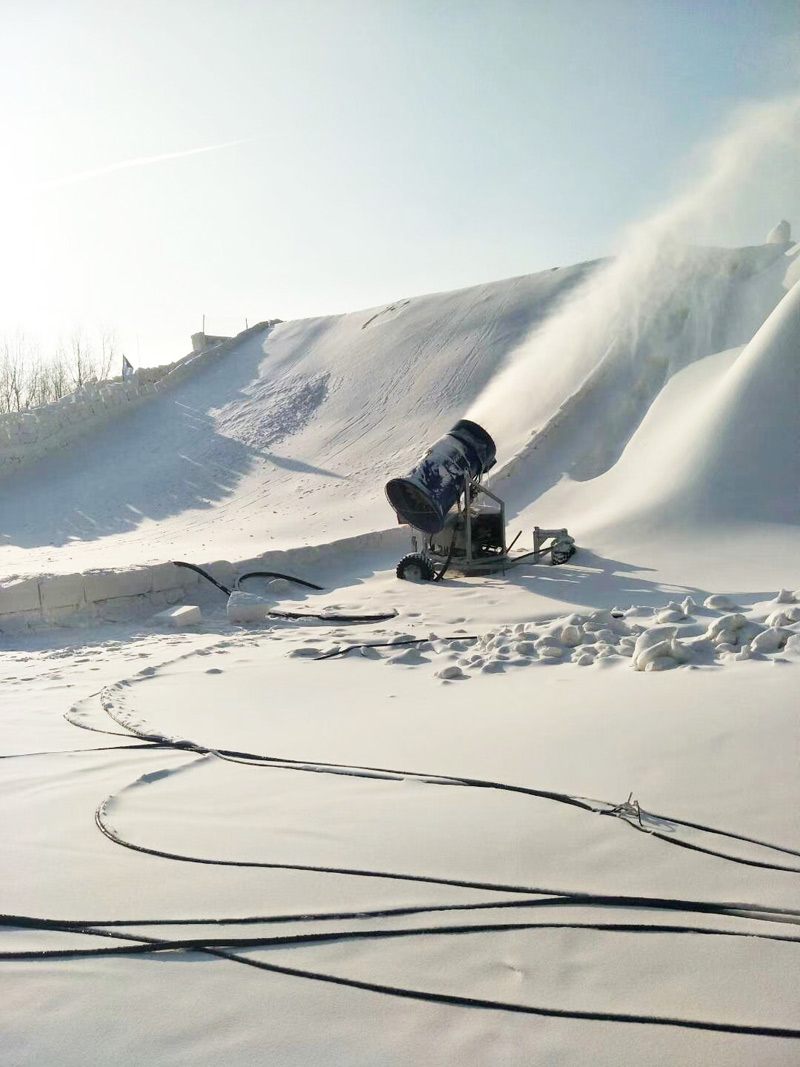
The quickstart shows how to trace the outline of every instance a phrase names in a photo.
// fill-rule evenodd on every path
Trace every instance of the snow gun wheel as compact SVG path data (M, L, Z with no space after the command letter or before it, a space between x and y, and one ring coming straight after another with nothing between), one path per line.
M413 553L407 555L400 560L396 569L396 576L400 579L414 581L433 581L435 576L433 567L429 559L421 553Z
M561 565L567 562L575 552L575 545L564 542L561 542L553 547L551 554L551 560L554 565Z

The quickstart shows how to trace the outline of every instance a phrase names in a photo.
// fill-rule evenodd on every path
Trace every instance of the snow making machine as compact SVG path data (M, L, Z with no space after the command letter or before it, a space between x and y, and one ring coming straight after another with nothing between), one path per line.
M533 551L510 553L520 534L507 544L504 502L482 483L482 478L495 465L496 445L490 434L477 423L463 419L431 447L407 476L390 480L384 489L400 523L409 525L416 532L412 537L413 551L402 558L397 565L397 578L421 581L440 580L450 567L464 575L478 575L503 571L525 562L535 562L547 556L554 565L565 564L575 551L574 540L565 529L533 529Z

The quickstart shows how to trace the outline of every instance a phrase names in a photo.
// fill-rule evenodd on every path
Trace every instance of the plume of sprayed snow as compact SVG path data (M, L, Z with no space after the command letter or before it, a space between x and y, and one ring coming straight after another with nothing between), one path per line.
M694 166L700 177L681 195L648 220L629 229L618 255L595 271L513 354L508 366L475 403L466 415L489 429L507 455L516 451L605 360L629 360L635 380L635 361L653 357L673 369L725 345L719 333L720 320L733 316L744 322L747 317L741 307L725 309L725 301L731 302L731 282L756 272L782 252L782 246L758 247L738 253L702 246L751 223L756 211L765 229L797 202L796 176L800 168L800 95L740 110L729 128ZM745 342L749 337L728 339L729 345ZM761 322L750 324L753 333Z

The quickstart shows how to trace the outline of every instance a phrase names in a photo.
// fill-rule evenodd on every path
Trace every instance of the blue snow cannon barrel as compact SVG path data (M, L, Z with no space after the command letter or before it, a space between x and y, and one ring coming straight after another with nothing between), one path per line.
M386 484L385 492L400 521L430 535L443 529L446 516L464 489L465 479L474 480L489 470L495 463L496 445L489 433L478 424L469 420L460 420L452 429L435 443L406 477L392 479Z

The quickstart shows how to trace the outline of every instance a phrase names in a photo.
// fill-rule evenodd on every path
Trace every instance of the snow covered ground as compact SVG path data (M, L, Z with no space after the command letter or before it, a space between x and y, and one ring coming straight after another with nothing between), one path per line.
M281 619L247 627L228 621L225 596L210 585L192 590L204 622L182 633L142 616L123 623L45 627L1 635L3 891L4 1064L558 1065L792 1064L800 1037L798 682L800 675L800 387L800 296L795 245L781 242L747 249L693 251L669 261L590 263L334 318L280 324L127 416L4 480L0 531L3 580L179 560L241 562L292 548L283 568L326 587L320 593L247 583L288 611L395 615L366 625ZM533 524L568 526L580 549L564 566L532 565L483 579L450 575L435 585L397 582L393 567L405 547L381 487L464 414L482 421L499 442L499 465L491 480L528 548Z

